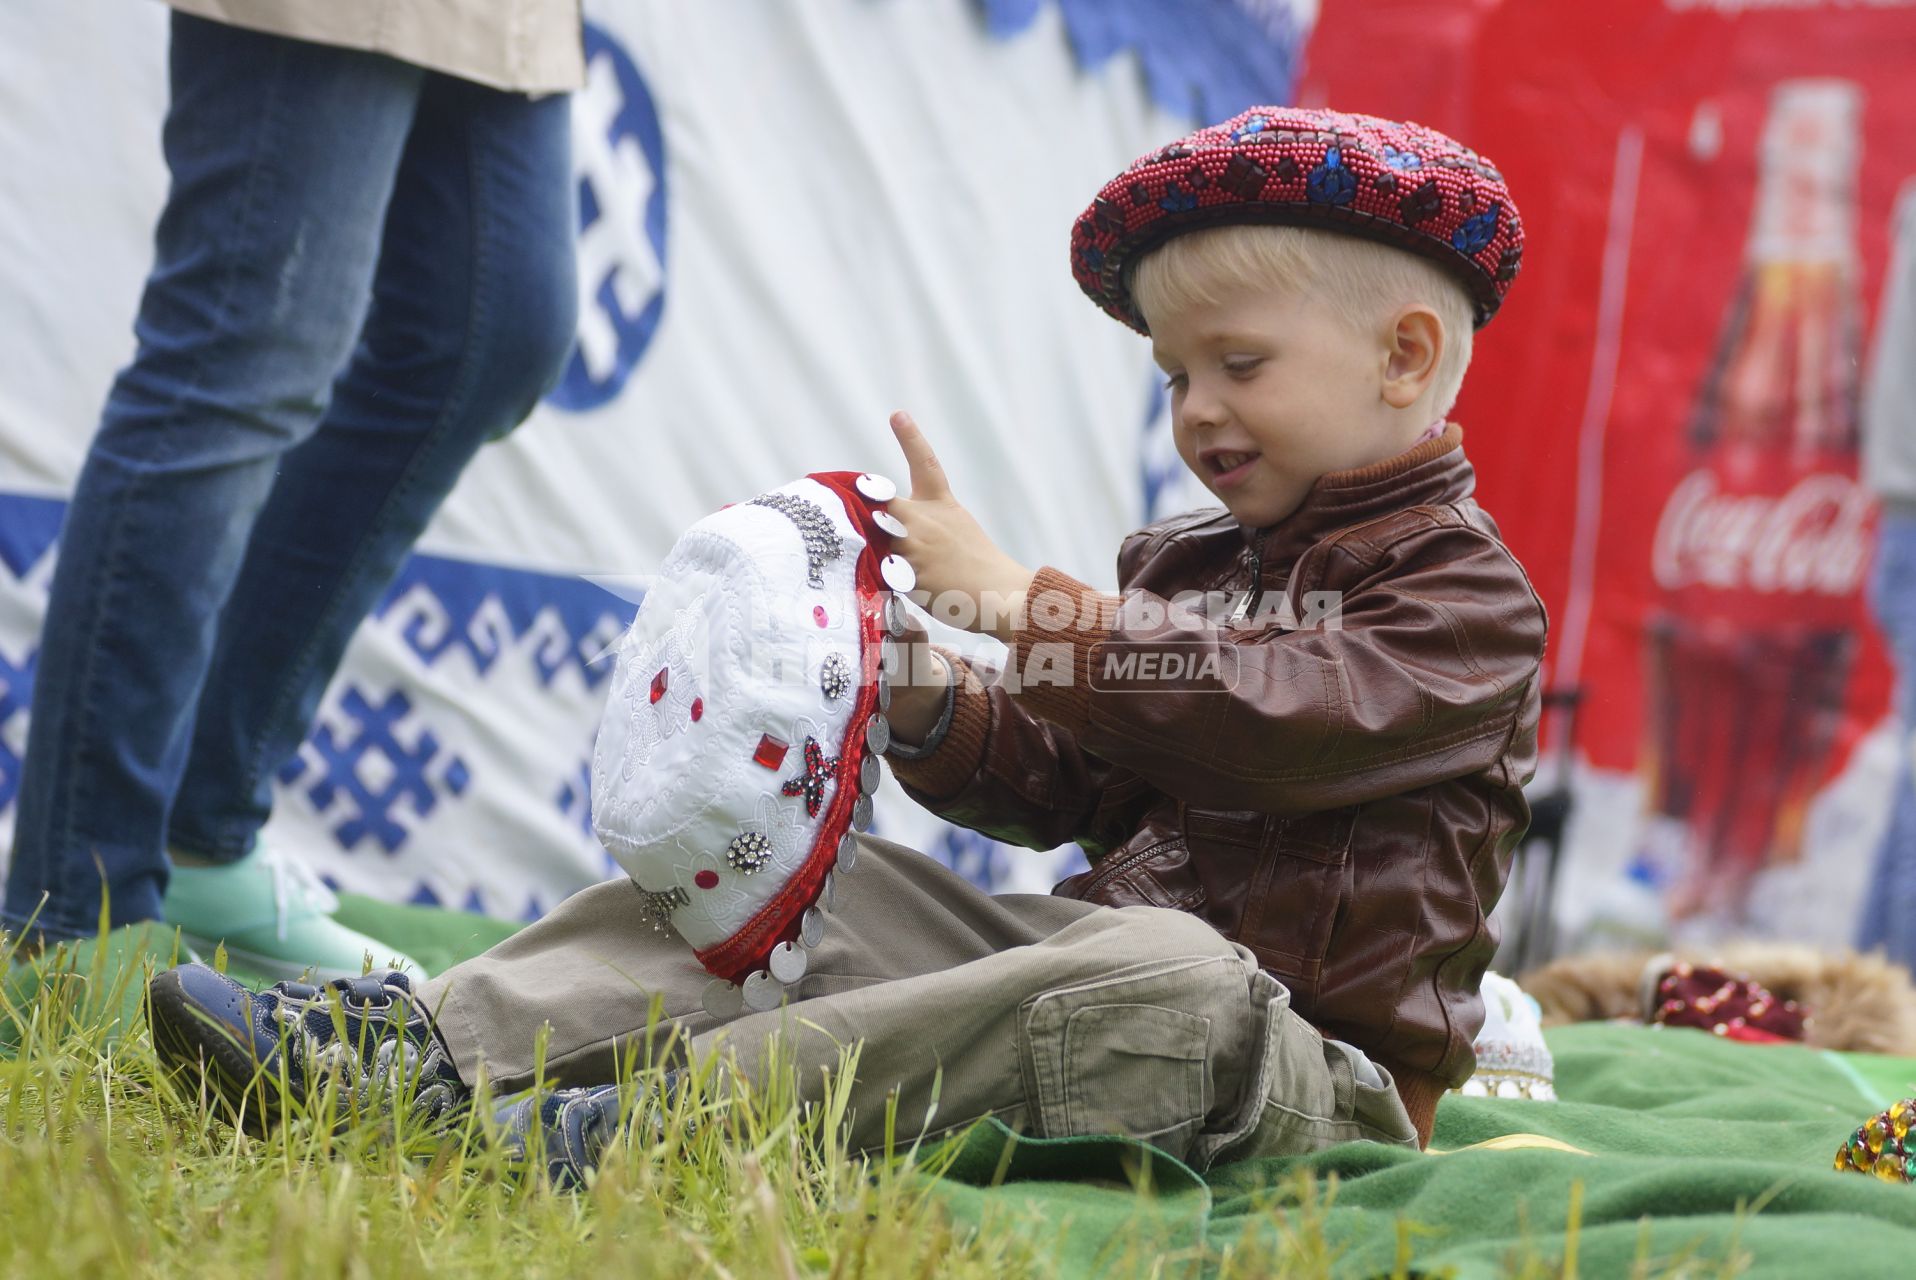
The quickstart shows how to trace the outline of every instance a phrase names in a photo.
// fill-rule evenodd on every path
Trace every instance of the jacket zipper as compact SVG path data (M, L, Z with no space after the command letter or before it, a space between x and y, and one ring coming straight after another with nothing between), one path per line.
M1114 862L1101 862L1094 868L1092 877L1079 892L1081 897L1103 887L1111 881L1141 862L1177 843L1175 839L1159 841L1122 855Z
M1253 567L1250 586L1244 598L1227 620L1228 625L1235 627L1243 625L1250 616L1261 595L1266 531L1260 530L1253 540Z

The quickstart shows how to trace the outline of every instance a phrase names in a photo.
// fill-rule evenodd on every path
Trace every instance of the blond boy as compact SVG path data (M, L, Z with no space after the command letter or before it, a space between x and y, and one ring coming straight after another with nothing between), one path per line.
M531 1106L576 1176L615 1128L616 1094L603 1088L658 1001L695 1056L730 1049L750 1071L777 1036L815 1091L845 1043L862 1043L849 1126L856 1146L880 1142L891 1097L904 1130L938 1132L991 1116L1035 1135L1134 1134L1197 1166L1360 1139L1427 1144L1438 1097L1470 1076L1494 906L1529 816L1521 787L1533 771L1545 615L1523 571L1471 497L1475 476L1447 415L1468 363L1473 330L1493 315L1517 270L1523 233L1499 174L1474 153L1431 131L1343 113L1262 108L1153 152L1108 184L1073 228L1072 267L1092 300L1147 335L1168 383L1180 456L1223 505L1141 529L1119 550L1119 597L1005 555L954 496L924 434L902 413L892 421L911 471L911 496L892 502L921 591L960 601L1010 649L1002 674L936 650L936 681L894 694L892 767L914 799L953 821L1032 848L1078 841L1092 865L1048 895L989 897L913 850L867 838L830 930L787 1008L718 1021L700 1006L704 978L677 943L636 927L628 883L593 887L501 946L415 992L396 974L338 988L369 1027L406 1044L438 1107L452 1108L481 1072L507 1088L530 1081L538 1032L548 1025L547 1076L571 1087ZM236 1101L248 1063L285 1058L298 1076L316 1048L277 1029L318 997L310 987L251 994L191 966L155 979L156 1029L174 1057L205 1056ZM369 1079L391 1062L369 1052L334 1056Z

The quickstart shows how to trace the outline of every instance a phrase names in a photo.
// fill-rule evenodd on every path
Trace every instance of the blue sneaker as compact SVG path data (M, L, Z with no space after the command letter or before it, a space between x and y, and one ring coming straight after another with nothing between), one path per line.
M505 1102L492 1116L503 1146L520 1170L533 1166L533 1146L539 1146L546 1178L557 1190L577 1190L587 1185L587 1174L596 1170L608 1151L628 1132L635 1117L643 1111L658 1121L656 1101L636 1100L631 1112L622 1111L619 1085L558 1089ZM667 1072L662 1091L669 1095L676 1074Z
M389 1114L402 1103L411 1117L442 1128L464 1109L471 1097L426 1009L417 1002L408 975L391 969L320 985L285 981L257 993L204 965L191 964L161 972L148 987L154 1049L168 1071L197 1068L238 1127L261 1136L281 1117L282 1106L299 1107L330 1079L336 1086L341 1120Z

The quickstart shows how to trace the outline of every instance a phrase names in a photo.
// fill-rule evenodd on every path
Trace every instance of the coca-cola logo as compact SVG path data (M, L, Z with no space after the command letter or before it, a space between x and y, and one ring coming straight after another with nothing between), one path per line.
M1698 469L1685 476L1668 498L1658 522L1653 551L1653 574L1660 587L1670 591L1695 583L1718 589L1845 596L1857 590L1868 563L1871 498L1853 478L1834 473L1806 474L1782 494L1723 494L1713 471Z

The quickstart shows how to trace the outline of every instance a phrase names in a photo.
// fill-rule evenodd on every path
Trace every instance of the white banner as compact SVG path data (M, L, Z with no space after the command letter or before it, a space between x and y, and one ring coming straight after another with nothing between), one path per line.
M713 509L812 470L902 471L884 422L891 409L910 407L938 445L959 494L1012 555L1109 586L1121 534L1196 499L1169 451L1146 345L1084 301L1067 270L1068 226L1099 184L1135 155L1212 115L1285 93L1307 7L1217 0L1126 16L1090 3L863 0L600 0L587 4L589 84L574 100L583 303L578 352L562 386L522 429L479 456L349 653L299 759L286 768L268 837L306 857L342 888L528 918L613 869L590 832L585 773L609 664L587 665L629 618L631 606L580 576L647 573L681 528ZM36 643L62 510L115 370L124 363L165 179L157 138L165 107L165 9L153 4L12 0L0 10L0 599L0 846L11 824ZM941 857L988 886L1044 891L1079 855L1008 850L928 818L886 782L877 830Z

